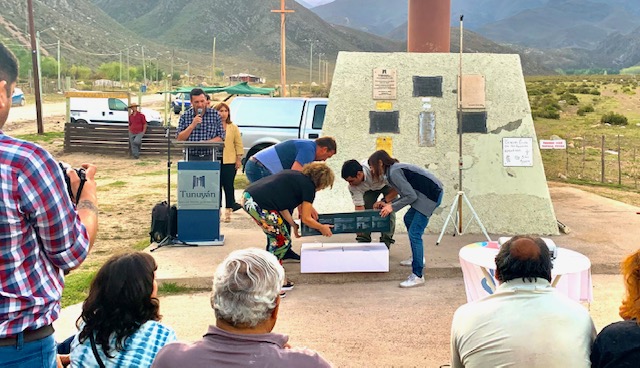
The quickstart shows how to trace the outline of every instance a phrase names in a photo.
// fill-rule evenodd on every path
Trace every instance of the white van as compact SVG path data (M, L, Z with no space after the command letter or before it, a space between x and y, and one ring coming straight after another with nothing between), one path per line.
M88 124L123 125L128 125L128 115L127 103L123 100L116 98L70 98L70 117L71 123ZM157 111L146 108L141 108L140 112L144 114L149 126L159 126L163 125L163 120L161 114Z

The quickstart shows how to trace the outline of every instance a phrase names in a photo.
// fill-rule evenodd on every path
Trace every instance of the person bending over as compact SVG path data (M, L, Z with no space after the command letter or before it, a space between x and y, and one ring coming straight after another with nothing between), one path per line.
M245 210L261 228L267 237L267 249L281 261L292 245L291 235L286 224L291 225L295 237L300 237L298 225L294 222L289 209L300 206L301 221L308 226L318 230L324 236L330 237L332 233L330 225L321 224L312 217L313 203L317 191L331 187L334 181L334 175L331 169L324 163L314 162L304 166L302 171L286 170L259 180L247 187L243 195L243 205ZM288 286L289 282L285 281Z
M386 203L386 199L375 203L374 208L381 209L380 214L384 217L405 207L410 206L403 219L408 232L411 248L412 258L401 262L401 265L412 266L412 274L404 281L400 283L400 287L406 288L424 285L423 269L425 261L423 241L422 237L433 211L440 205L444 190L441 182L432 173L417 165L402 163L391 157L385 150L379 150L372 154L368 160L369 165L373 179L378 180L382 177L386 177L391 187L395 189L400 197L391 201L390 203Z
M351 195L355 210L359 211L367 209L373 209L374 203L378 201L379 196L383 195L383 202L388 203L397 198L397 191L389 186L388 181L383 177L374 180L366 160L359 162L353 159L345 161L342 167L341 176L349 185L348 189ZM381 233L380 242L384 242L388 249L396 241L392 238L395 230L395 211L389 215L390 219L390 232ZM371 241L371 232L364 232L362 233L357 233L356 241L370 243Z

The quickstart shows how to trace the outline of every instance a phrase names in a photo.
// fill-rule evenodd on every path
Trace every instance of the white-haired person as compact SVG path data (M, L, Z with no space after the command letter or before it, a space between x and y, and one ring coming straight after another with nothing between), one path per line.
M191 344L181 343L172 343L167 345L158 353L152 367L162 368L177 367L275 367L281 368L296 367L314 368L332 366L315 351L293 348L288 345L288 336L271 332L277 320L281 300L280 293L284 278L284 270L274 255L264 250L250 248L232 252L218 267L215 273L211 301L216 317L216 323L210 327L201 340Z

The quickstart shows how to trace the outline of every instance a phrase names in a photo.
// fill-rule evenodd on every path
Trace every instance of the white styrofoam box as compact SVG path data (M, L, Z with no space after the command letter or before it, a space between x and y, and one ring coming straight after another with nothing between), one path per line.
M355 272L389 272L389 251L384 243L304 243L301 248L301 273L332 273Z

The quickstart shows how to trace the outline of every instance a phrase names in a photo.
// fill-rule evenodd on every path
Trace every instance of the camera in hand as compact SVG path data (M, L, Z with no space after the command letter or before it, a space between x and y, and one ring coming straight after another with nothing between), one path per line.
M86 170L83 168L73 168L68 164L63 162L59 162L59 166L60 166L63 172L66 185L69 197L73 203L77 204L81 194L84 184L86 181ZM75 197L74 197L71 186L70 178L67 173L67 170L72 168L77 174L80 179L80 184L77 192Z

